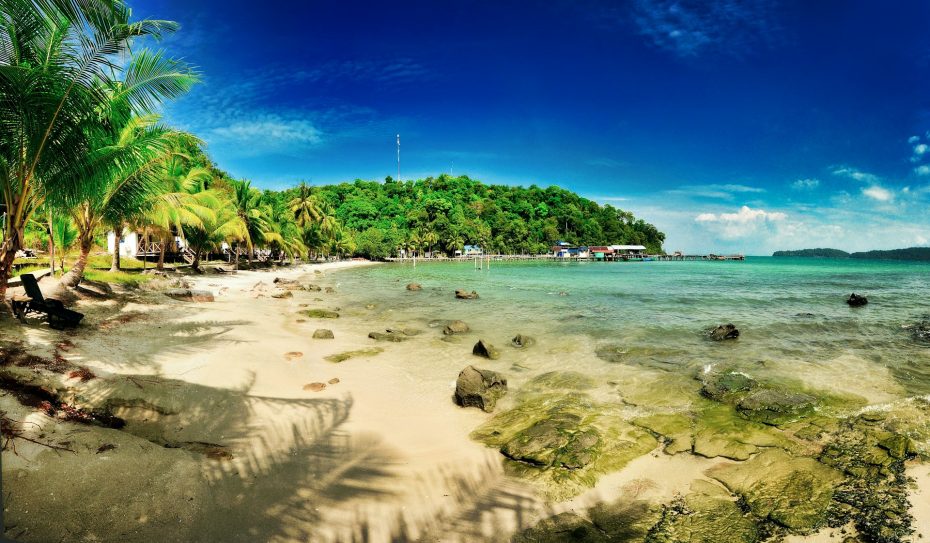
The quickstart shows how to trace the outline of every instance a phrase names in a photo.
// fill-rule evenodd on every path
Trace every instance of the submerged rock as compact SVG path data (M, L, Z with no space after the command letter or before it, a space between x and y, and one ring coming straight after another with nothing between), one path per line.
M475 291L468 292L468 291L461 289L455 290L455 297L458 299L478 299L479 297L478 293Z
M303 290L308 291L319 292L323 290L320 286L313 284L308 284L304 286L303 285Z
M312 339L334 339L334 335L332 331L328 329L318 329L313 332Z
M717 341L736 339L739 337L740 333L736 326L731 323L718 326L707 333L712 340Z
M618 470L635 458L647 453L655 447L656 441L649 433L626 422L619 413L619 406L597 403L584 393L573 392L566 394L520 395L517 407L497 414L473 432L472 437L492 447L496 447L508 460L505 464L507 473L541 483L543 492L552 500L566 499L594 485L601 475Z
M304 312L305 315L312 318L323 318L330 319L339 318L339 313L335 311L323 309L311 309Z
M733 371L725 371L706 374L702 380L702 386L701 391L704 396L717 401L725 401L731 394L748 391L756 387L758 383L745 373Z
M859 295L852 293L845 302L851 307L859 307L867 305L868 301L867 297Z
M422 290L421 284L417 283L411 283L406 286L406 290L411 291L418 291Z
M590 389L595 387L597 383L595 379L576 371L553 371L541 374L528 381L520 390L521 394L543 393L581 391Z
M833 499L835 489L844 478L840 472L811 458L803 457L794 457L778 449L764 451L743 463L712 468L708 474L722 483L732 492L742 498L751 512L760 519L768 519L797 533L805 534L810 533L825 525L827 518L827 510Z
M411 338L401 332L391 331L385 332L369 332L368 337L377 341L402 342Z
M335 363L340 363L352 358L365 357L371 357L381 353L384 349L377 347L372 348L363 349L334 354L324 357L324 360Z
M751 420L771 425L780 425L810 415L813 411L817 402L816 398L807 394L768 389L762 389L750 393L740 399L736 405L738 411Z
M511 341L511 345L516 348L525 348L530 346L536 342L532 337L521 334L517 334Z
M200 302L214 302L214 295L209 291L204 290L184 289L173 289L165 292L165 295L181 301Z
M500 353L494 346L486 342L482 339L478 339L480 340L474 345L472 353L473 355L482 357L493 360L500 358Z
M903 326L904 328L910 331L914 340L922 342L930 342L930 316L926 316L919 321L910 325Z
M492 412L499 398L507 393L507 380L495 371L479 369L468 366L460 372L457 379L454 397L456 403L463 407L477 407L487 412Z
M468 324L462 321L458 320L453 320L446 324L443 330L443 333L448 336L450 335L461 334L466 333L470 331Z
M663 507L660 520L651 528L644 539L645 543L756 543L762 539L759 528L753 520L745 514L727 492L708 482L699 480L692 484L690 493L683 497L679 497Z
M574 513L566 512L542 520L534 526L517 534L511 539L511 543L563 543L567 542L590 543L600 543L610 541L607 536L602 533L589 521Z

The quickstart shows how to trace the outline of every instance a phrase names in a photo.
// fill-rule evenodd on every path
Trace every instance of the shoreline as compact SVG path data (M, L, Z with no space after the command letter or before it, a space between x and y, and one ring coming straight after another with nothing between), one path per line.
M458 344L445 342L420 311L397 311L371 291L369 304L342 291L341 270L375 264L351 262L185 277L191 288L214 291L214 303L179 302L148 289L113 300L80 302L90 321L72 335L32 325L15 329L34 352L91 368L97 377L83 383L59 374L46 375L44 384L76 404L108 408L127 423L119 430L52 419L4 395L0 405L30 433L79 451L73 454L18 440L16 456L4 451L4 484L12 497L6 517L24 532L22 541L44 541L75 534L107 540L146 541L171 529L176 541L345 541L364 536L375 542L398 537L427 541L500 541L550 515L566 512L582 514L596 504L629 497L665 502L687 492L693 480L711 481L704 472L734 461L686 454L670 455L657 448L602 478L592 488L568 500L547 501L536 486L505 474L499 452L468 436L491 417L476 409L462 409L452 404L455 376L465 364L492 365L463 353L478 336L508 334L474 321L477 331ZM926 533L930 504L921 504L930 483L927 463L908 467L920 480L913 492L918 529ZM374 342L366 334L385 328L418 328L424 333L405 342ZM320 290L292 290L289 298L275 299L274 277L314 284ZM555 367L568 350L546 343L528 356ZM511 390L498 411L509 409L530 377L504 370L511 378ZM652 373L618 367L623 382L649 384ZM326 362L326 356L364 349L382 349L341 363ZM314 319L297 313L315 308L338 311L339 319ZM827 541L824 533L788 539L793 543ZM311 339L317 328L330 328L336 339ZM59 528L34 525L37 519L60 518ZM85 511L60 513L77 502L87 504ZM326 385L321 391L303 389L314 382ZM163 523L166 518L181 519L180 526ZM405 288L400 278L392 288Z

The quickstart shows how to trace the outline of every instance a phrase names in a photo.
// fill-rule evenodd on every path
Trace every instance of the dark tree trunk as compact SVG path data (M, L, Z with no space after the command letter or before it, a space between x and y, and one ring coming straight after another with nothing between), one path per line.
M92 233L88 232L80 235L80 254L78 259L69 271L61 278L61 285L73 288L77 286L83 278L85 268L89 259L89 255L93 242Z
M164 263L166 250L167 240L163 235L161 238L161 244L158 262L157 265L157 269L161 272L164 268Z

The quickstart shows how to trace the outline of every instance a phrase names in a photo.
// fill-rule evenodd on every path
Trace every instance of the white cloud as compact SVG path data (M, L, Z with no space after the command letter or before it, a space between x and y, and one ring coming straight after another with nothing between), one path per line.
M923 155L930 151L930 147L926 144L921 143L914 146L914 151L915 155Z
M917 175L922 176L926 176L930 175L930 165L923 165L919 166L914 170Z
M916 144L920 139L920 137L915 135L916 136L912 136L907 140L909 144Z
M676 189L665 191L667 194L727 200L733 200L736 194L759 193L763 193L767 191L761 188L736 184L710 184L706 185L690 185L682 186Z
M874 183L879 181L880 179L877 175L862 171L852 167L843 166L835 168L832 172L835 175L852 179L857 181Z
M792 188L796 190L813 190L819 187L820 183L819 179L813 178L809 178L805 179L799 179L792 183Z
M894 194L890 191L882 187L876 185L862 189L863 195L880 202L886 202L890 201L894 198Z
M701 213L695 218L695 222L701 224L723 239L731 240L756 235L760 230L765 231L771 229L775 223L785 220L788 216L782 212L768 212L762 209L753 209L747 206L742 206L737 213Z
M233 121L210 129L204 134L208 144L226 146L238 146L240 153L249 154L264 152L298 152L299 150L317 146L323 143L323 132L311 120L299 118L285 118L274 114L256 116Z

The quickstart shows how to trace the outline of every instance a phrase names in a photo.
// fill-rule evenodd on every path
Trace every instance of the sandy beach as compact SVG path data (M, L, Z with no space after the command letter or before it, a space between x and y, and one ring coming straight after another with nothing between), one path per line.
M378 304L376 292L363 304L341 292L340 269L371 264L353 261L302 267L185 277L186 288L214 293L214 302L178 301L163 295L174 277L138 291L120 292L110 300L84 299L76 307L88 314L84 325L72 332L57 332L46 327L3 321L3 339L21 341L29 352L64 365L62 373L18 365L2 367L3 379L14 377L53 393L61 401L88 411L108 412L126 423L119 429L55 419L35 408L36 395L8 393L0 397L0 408L19 423L23 436L58 449L17 438L3 454L4 514L8 537L23 541L372 541L508 541L514 533L556 513L581 513L602 502L640 500L663 503L685 494L697 484L719 485L707 473L737 463L726 458L664 453L659 446L599 480L593 488L565 501L549 501L531 484L505 474L498 451L468 437L490 414L453 405L457 372L478 359L468 354L471 344L451 344L437 331ZM914 463L908 473L916 478L911 501L919 535L930 535L927 465ZM367 338L369 332L387 329L415 329L409 342L384 342ZM793 543L836 540L832 531L787 539ZM335 311L339 318L316 318L301 314L312 308ZM648 383L650 373L625 370L627 381ZM564 353L557 350L536 355L556 365ZM70 375L78 367L88 368L94 377L85 381ZM317 329L332 330L333 339L313 339ZM326 358L351 351L357 355L337 363ZM289 288L289 280L305 288Z

